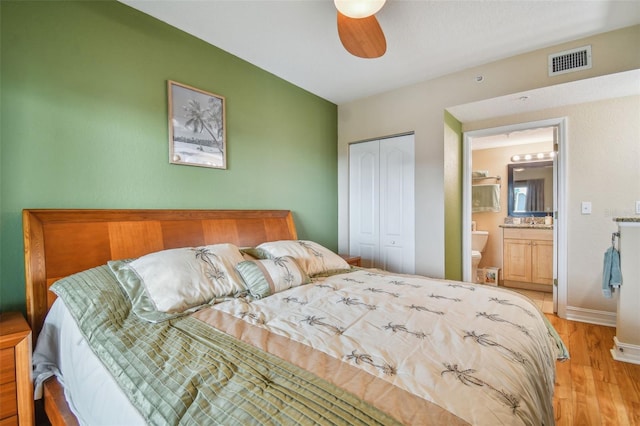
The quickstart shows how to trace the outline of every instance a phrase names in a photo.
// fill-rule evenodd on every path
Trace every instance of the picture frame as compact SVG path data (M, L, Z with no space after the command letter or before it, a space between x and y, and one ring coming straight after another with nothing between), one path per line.
M186 165L222 169L227 169L226 154L227 150L226 137L226 101L225 97L174 81L167 80L168 100L169 152L169 162L173 164Z
M499 268L493 267L486 267L488 268L484 268L483 272L484 278L484 284L490 285L492 286L496 286L498 285L499 275Z

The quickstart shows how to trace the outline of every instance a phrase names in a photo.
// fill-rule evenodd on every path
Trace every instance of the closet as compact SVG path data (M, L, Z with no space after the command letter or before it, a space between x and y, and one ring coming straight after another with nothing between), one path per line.
M350 255L361 256L363 267L378 268L400 273L415 273L415 213L414 174L415 167L414 134L400 136L351 144L349 148L349 241Z

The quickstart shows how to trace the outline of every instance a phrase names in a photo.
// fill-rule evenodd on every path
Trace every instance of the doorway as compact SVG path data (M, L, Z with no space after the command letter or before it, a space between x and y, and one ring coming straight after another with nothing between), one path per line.
M463 281L473 281L472 272L472 189L473 179L472 148L474 139L506 134L512 134L544 128L553 128L556 144L556 154L553 159L553 179L555 186L552 211L554 218L553 239L553 309L560 317L565 317L567 301L566 280L567 273L566 268L567 260L566 251L567 241L566 210L566 133L566 118L559 118L479 130L464 133L463 142L463 218L462 247ZM501 217L508 217L507 200L503 200ZM502 240L502 235L498 234L494 238ZM507 176L504 176L503 183L507 185Z

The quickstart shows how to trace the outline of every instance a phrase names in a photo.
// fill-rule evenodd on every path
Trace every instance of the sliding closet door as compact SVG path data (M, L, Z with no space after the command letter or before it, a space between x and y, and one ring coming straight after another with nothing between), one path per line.
M363 267L375 267L396 272L415 273L415 231L414 174L414 135L396 137L350 145L350 254L361 256Z

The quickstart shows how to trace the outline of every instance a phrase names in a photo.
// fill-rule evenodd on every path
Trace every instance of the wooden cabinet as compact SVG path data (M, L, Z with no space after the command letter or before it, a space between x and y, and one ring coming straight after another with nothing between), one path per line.
M0 314L0 425L32 425L34 421L34 412L33 389L31 373L31 330L21 314L12 312Z
M553 231L549 229L519 228L503 228L503 278L505 286L514 287L521 287L549 291L551 288L539 288L540 284L547 287L553 284Z

